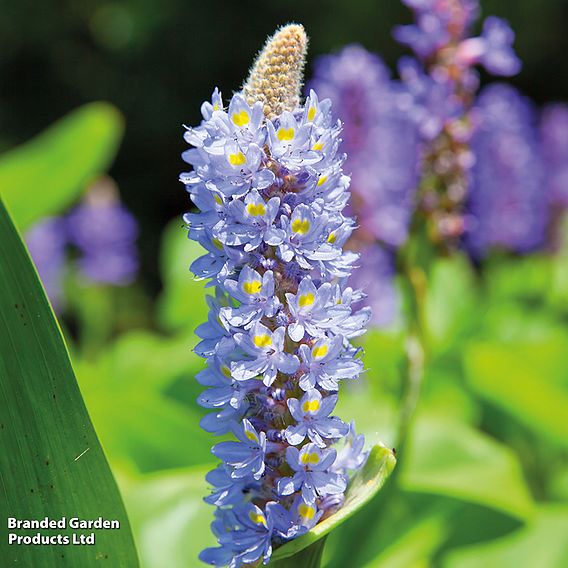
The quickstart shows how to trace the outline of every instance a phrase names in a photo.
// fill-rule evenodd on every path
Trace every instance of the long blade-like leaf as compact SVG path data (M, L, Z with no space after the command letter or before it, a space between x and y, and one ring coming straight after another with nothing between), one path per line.
M0 516L3 530L0 536L0 556L2 565L35 567L71 566L85 568L102 565L135 568L138 564L129 523L116 485L91 423L79 391L62 336L36 273L23 244L0 200ZM9 544L9 537L6 533L6 522L9 518L42 520L46 517L53 520L77 518L93 520L99 517L120 522L120 528L115 530L95 530L95 546L51 545L40 546ZM8 529L8 533L24 536L60 534L71 538L73 533L90 535L93 530L75 531L68 529L62 530L28 530Z

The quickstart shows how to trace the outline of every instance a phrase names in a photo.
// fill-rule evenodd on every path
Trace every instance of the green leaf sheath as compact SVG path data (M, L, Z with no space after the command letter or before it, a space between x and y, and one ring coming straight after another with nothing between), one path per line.
M137 568L138 561L128 520L116 485L84 405L61 333L27 252L3 205L0 200L0 508L1 527L0 542L0 564L38 568L60 566L83 568L105 565L115 567ZM120 530L95 530L96 546L9 546L7 532L34 535L37 531L7 530L6 518L41 519L47 516L51 519L70 518L119 520ZM75 531L41 530L43 534L70 534Z
M94 178L107 170L115 155L123 133L123 120L118 110L106 103L99 102L86 105L70 113L29 142L0 156L0 195L9 208L15 223L22 232L43 217L59 213L71 204Z

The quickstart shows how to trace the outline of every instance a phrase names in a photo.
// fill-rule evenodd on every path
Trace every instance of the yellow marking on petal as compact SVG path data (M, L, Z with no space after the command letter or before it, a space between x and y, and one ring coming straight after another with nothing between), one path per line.
M332 231L329 235L327 239L327 242L331 244L333 244L336 242L337 238L337 237L334 231Z
M244 110L239 111L241 112L235 112L232 116L232 120L235 125L239 127L242 127L248 125L250 121L250 117L248 113Z
M298 301L298 305L301 307L309 306L313 304L314 302L314 297L313 293L306 293L308 294L301 295Z
M325 356L327 354L328 350L328 346L324 344L318 347L314 347L312 351L312 354L314 358L321 358Z
M261 203L257 204L251 203L249 203L247 207L247 211L250 216L264 216L266 212L265 206Z
M232 154L229 155L229 161L231 165L236 166L242 165L246 163L246 158L243 153L239 151L238 153Z
M229 367L225 365L224 364L221 368L221 371L224 376L228 378L231 378L231 371Z
M317 151L321 151L323 148L323 143L321 142L317 142L313 145L312 150Z
M219 239L215 238L213 238L212 241L213 245L219 250L223 250L223 245Z
M303 465L312 464L317 464L319 461L319 457L317 453L306 453L301 456L300 460Z
M250 511L249 516L250 520L254 523L258 525L262 525L266 527L267 525L264 515L257 513L254 511Z
M307 234L310 229L310 223L307 219L305 220L297 219L293 221L292 226L292 230L295 234L296 233L304 235Z
M304 519L311 520L315 515L315 507L311 506L311 505L303 503L299 505L298 510L299 515Z
M251 295L256 294L260 292L262 288L262 282L258 280L252 280L254 281L245 282L243 285L243 289L247 294Z
M306 412L315 412L319 410L320 406L320 404L318 400L314 400L310 401L306 401L302 406L303 411Z
M258 442L258 438L254 433L254 432L247 430L245 430L245 436L250 440L254 442Z
M217 194L214 194L214 198L215 202L219 205L223 205L223 201L221 197Z
M254 336L253 340L254 344L258 347L268 347L272 345L272 340L270 336L266 334L261 334L263 335L258 335Z
M309 108L307 117L308 121L313 121L314 117L315 119L316 111L316 107L314 106L310 106Z
M279 128L277 132L277 138L281 141L288 141L293 140L295 133L294 129L290 127L290 128L287 129L283 128Z
M327 181L328 177L327 175L324 175L320 177L317 183L317 185L318 187L322 185Z
M216 102L213 106L213 110L215 111L219 110L219 104L217 103Z

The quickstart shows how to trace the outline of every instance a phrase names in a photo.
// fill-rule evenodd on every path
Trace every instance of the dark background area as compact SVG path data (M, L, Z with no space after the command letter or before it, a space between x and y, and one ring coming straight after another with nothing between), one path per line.
M410 22L410 12L397 0L294 0L286 2L250 0L218 0L214 2L190 0L129 0L109 2L98 0L0 0L0 152L23 142L78 105L95 100L110 100L126 117L126 133L122 148L110 174L118 181L124 200L141 225L142 285L152 294L160 287L157 258L161 232L165 223L188 208L188 198L176 178L185 167L179 156L184 148L182 124L198 124L200 105L218 85L226 98L241 84L254 57L270 33L280 25L292 21L303 23L311 37L307 75L309 79L315 57L354 42L382 55L391 68L405 51L390 36L393 25ZM524 64L523 72L511 81L538 103L568 99L568 0L481 0L483 16L493 14L507 18L517 33L516 49Z

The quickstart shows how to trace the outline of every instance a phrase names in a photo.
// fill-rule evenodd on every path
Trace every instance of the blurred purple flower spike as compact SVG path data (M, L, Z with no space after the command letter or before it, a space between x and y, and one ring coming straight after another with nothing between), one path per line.
M542 146L542 153L545 167L547 187L550 203L554 206L564 208L568 207L568 104L554 104L546 107L542 114L540 129L540 134Z
M484 256L492 248L504 248L520 253L525 253L544 245L548 218L548 205L544 180L544 173L535 125L535 115L530 102L511 86L498 84L487 87L481 94L477 104L481 119L481 124L471 143L477 160L472 172L469 209L474 218L467 240L468 244L475 256Z
M136 220L128 210L119 202L118 193L113 181L108 178L103 178L91 189L85 200L70 213L67 219L67 228L70 242L80 250L79 268L84 277L92 282L116 285L126 285L134 281L138 268L138 257L135 243L138 231Z

